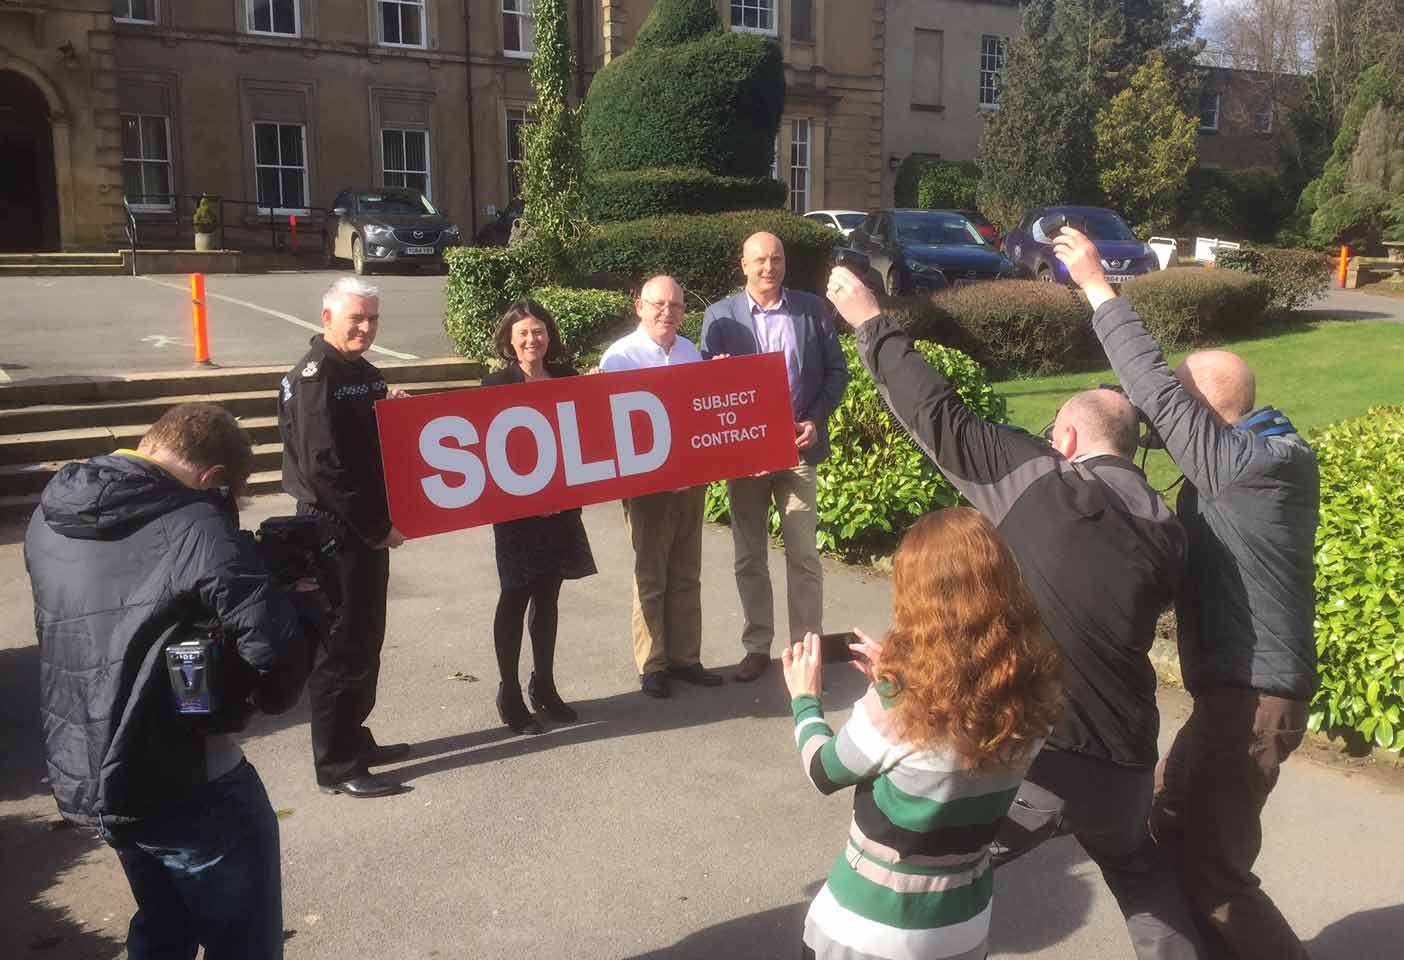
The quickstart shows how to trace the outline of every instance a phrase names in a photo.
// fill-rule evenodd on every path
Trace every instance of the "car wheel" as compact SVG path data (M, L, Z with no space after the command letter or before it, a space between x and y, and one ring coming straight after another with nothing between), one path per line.
M1054 279L1052 273L1047 266L1041 265L1038 269L1036 277L1037 281L1043 283L1053 283Z
M356 275L365 275L370 271L365 260L364 252L361 238L357 236L352 238L352 262L353 270Z
M884 289L888 296L901 296L901 287L900 276L896 268L894 267L888 270L884 279Z

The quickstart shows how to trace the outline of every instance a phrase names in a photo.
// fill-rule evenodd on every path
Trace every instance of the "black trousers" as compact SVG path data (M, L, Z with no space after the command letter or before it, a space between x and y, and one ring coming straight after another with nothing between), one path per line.
M315 652L312 669L307 684L311 710L311 736L318 784L333 784L367 772L363 757L374 749L375 741L365 722L375 704L381 652L385 636L389 549L374 550L348 542L334 557L336 580L331 596L332 614L327 639Z

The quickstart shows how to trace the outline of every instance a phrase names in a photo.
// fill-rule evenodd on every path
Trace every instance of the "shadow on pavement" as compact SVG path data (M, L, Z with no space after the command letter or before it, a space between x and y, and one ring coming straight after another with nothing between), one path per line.
M810 896L805 901L728 921L693 933L674 945L631 956L627 960L712 960L719 957L745 958L749 960L798 960L801 953L804 920ZM816 892L821 884L815 882L812 890Z
M1328 925L1313 939L1305 944L1313 960L1362 960L1368 958L1398 956L1404 943L1404 904L1358 912Z
M790 699L775 664L767 674L749 685L730 682L730 670L724 671L728 681L723 687L700 689L674 680L672 698L654 701L637 690L596 699L570 702L581 717L576 724L556 725L541 717L546 734L521 737L500 726L412 744L413 761L394 769L391 775L404 782L452 770L597 741L700 726L743 717L775 718L790 715ZM845 673L827 679L825 700L831 710L845 709L861 696L864 681L855 673L850 677Z
M1344 309L1334 309L1319 307L1314 307L1297 311L1298 318L1309 322L1335 320L1348 321L1385 320L1392 319L1394 315L1387 312L1372 310Z
M120 954L123 944L79 925L66 909L46 902L45 895L76 862L104 845L91 830L72 828L62 821L47 794L39 706L39 657L37 644L0 652L0 802L18 802L42 795L45 814L20 813L0 815L0 887L0 939L11 944L4 955L52 960L107 960Z
M1061 837L1045 843L996 871L993 918L990 940L990 953L1034 954L1064 940L1084 925L1097 892L1094 886L1102 881L1094 867L1090 876L1074 875L1074 869L1089 861L1080 846L1072 837Z

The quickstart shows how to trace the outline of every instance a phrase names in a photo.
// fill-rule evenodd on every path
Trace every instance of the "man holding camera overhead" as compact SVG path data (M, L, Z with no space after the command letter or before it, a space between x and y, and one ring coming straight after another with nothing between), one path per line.
M727 481L735 555L735 576L743 614L742 644L746 652L733 677L740 682L754 681L769 666L774 635L774 604L768 565L768 512L772 501L779 512L786 559L786 586L790 643L801 642L807 632L822 633L823 599L822 565L817 545L816 466L829 456L828 420L841 400L848 381L847 367L827 305L815 295L783 287L787 265L782 241L771 233L757 232L744 241L740 263L746 282L744 291L709 306L704 315L700 348L705 358L775 352L785 357L801 464L796 467Z
M239 532L236 499L254 460L248 437L227 410L211 404L183 404L170 410L144 435L137 449L65 465L48 484L26 534L24 554L32 582L41 664L41 699L48 781L64 819L96 829L117 852L138 907L129 927L127 954L132 960L194 955L199 944L230 957L281 959L283 937L278 824L261 780L232 737L254 708L277 714L296 704L306 670L307 646L287 594L275 586L249 535Z
M298 514L315 516L331 524L342 544L332 560L336 573L327 589L333 607L328 638L316 649L308 687L311 704L311 734L317 782L322 791L363 798L388 796L404 789L396 780L368 773L369 766L396 762L410 756L408 743L378 745L365 723L374 705L385 630L390 551L404 542L389 518L374 403L404 393L388 389L380 372L364 358L379 331L379 287L351 276L334 281L323 296L321 317L324 331L282 381L278 407L283 446L283 488L298 501Z
M1152 829L1179 864L1184 885L1198 913L1239 957L1306 958L1304 947L1251 870L1261 847L1261 812L1284 763L1304 739L1309 703L1318 685L1314 625L1314 556L1320 492L1316 455L1285 415L1273 408L1256 407L1254 373L1240 357L1223 350L1193 352L1173 372L1143 322L1106 282L1095 245L1080 232L1069 228L1055 237L1055 251L1094 309L1093 328L1130 397L1148 417L1185 480L1176 508L1188 531L1192 562L1176 603L1180 667L1195 706L1158 771Z

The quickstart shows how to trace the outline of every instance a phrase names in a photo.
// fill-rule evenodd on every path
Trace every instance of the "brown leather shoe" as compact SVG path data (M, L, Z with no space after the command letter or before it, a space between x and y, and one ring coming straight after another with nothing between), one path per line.
M749 682L753 681L762 675L770 665L771 659L768 654L754 653L747 653L738 665L733 676L734 682Z

